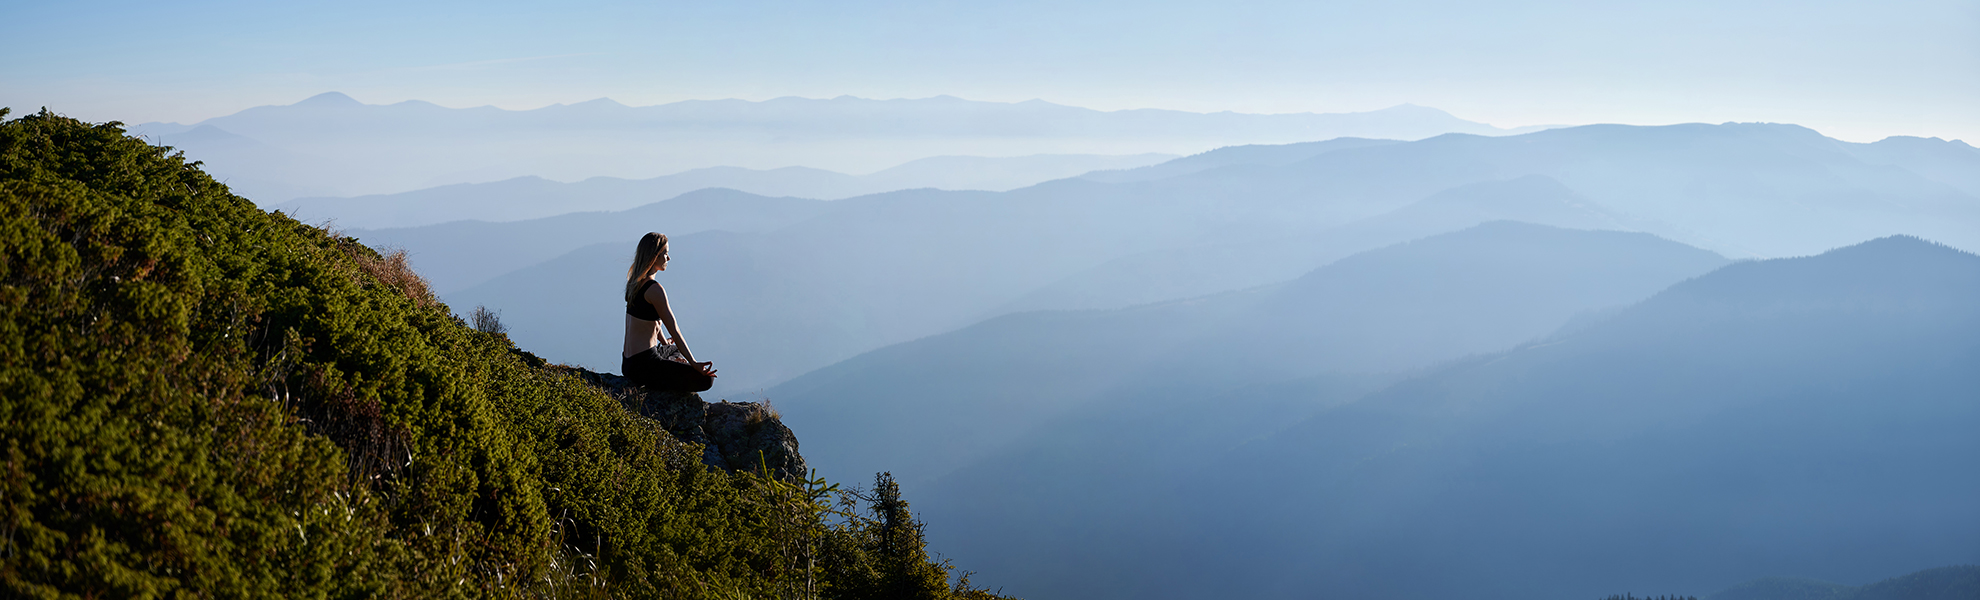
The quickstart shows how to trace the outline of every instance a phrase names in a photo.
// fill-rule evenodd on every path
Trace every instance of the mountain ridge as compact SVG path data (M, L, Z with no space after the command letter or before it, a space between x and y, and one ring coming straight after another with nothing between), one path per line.
M1019 589L1082 598L1254 598L1599 597L1621 590L1714 591L1763 573L1815 573L1859 582L1928 564L1970 563L1979 522L1967 507L1980 489L1973 461L1980 448L1967 432L1980 424L1980 383L1980 256L1913 238L1885 238L1811 257L1737 262L1680 283L1589 325L1518 347L1456 360L1374 386L1322 379L1266 393L1303 393L1306 405L1187 390L1170 402L1152 394L1057 421L1026 446L926 484L928 513L955 526L942 535L972 543L956 553ZM1257 436L1226 434L1223 451L1193 433L1231 419L1249 419ZM1690 311L1699 295L1746 308ZM1130 443L1118 423L1155 433ZM1148 523L1181 524L1182 531L1147 528ZM1830 290L1798 303L1810 286ZM1093 582L1132 581L1127 589Z
M961 329L877 349L797 377L764 392L778 398L787 416L813 432L811 451L852 469L893 456L895 474L909 484L934 479L1027 433L1064 411L1107 402L1125 402L1123 389L1136 391L1136 402L1168 401L1178 388L1219 395L1248 383L1266 384L1327 374L1407 371L1474 353L1508 347L1556 329L1575 313L1641 299L1678 280L1723 265L1725 258L1641 233L1567 230L1521 223L1495 222L1356 254L1275 286L1113 310L1043 311L1003 315ZM893 414L915 414L920 426L880 426L897 434L884 439L852 433L854 423L889 423ZM1441 291L1421 294L1420 281Z
M441 185L532 175L565 182L599 176L641 179L700 168L723 166L763 169L800 165L843 173L867 173L919 159L946 155L1023 156L1042 154L1125 155L1151 153L1183 155L1230 144L1294 142L1347 136L1414 139L1451 131L1510 132L1431 110L1402 107L1358 113L1221 114L1149 109L1104 111L1038 102L1006 103L951 99L870 100L861 98L683 101L635 107L600 100L516 110L491 107L449 108L420 101L367 105L338 93L280 106L259 106L190 123L145 123L131 128L142 135L171 135L205 124L293 152L328 157L359 168L360 177L335 176L302 168L268 172L242 167L220 175L281 182L277 195L251 195L266 204L292 200L293 188L335 190L314 196L351 196L402 192ZM228 148L184 147L193 158L225 167L238 156Z
M723 188L765 196L831 200L909 189L979 190L1003 191L1109 167L1157 162L1171 155L1148 154L1120 156L1080 155L1039 155L1016 157L939 156L919 159L860 176L798 166L764 169L709 167L638 180L599 176L573 182L559 182L531 175L487 183L461 183L400 193L352 197L304 197L268 206L310 220L334 219L340 226L363 229L418 227L462 220L503 222L553 217L576 212L628 210L706 188Z
M1735 258L1808 254L1893 233L1910 233L1966 248L1980 246L1980 200L1905 169L1860 161L1833 141L1789 126L1700 126L1671 128L1607 127L1494 138L1462 136L1336 149L1288 164L1237 164L1160 179L1112 184L1074 177L1004 192L901 191L831 201L817 217L722 242L752 257L750 276L807 282L784 289L810 318L790 321L785 335L758 339L743 331L768 332L747 315L721 306L767 306L756 283L698 274L692 289L713 302L720 316L697 325L762 358L801 348L818 362L777 365L754 385L766 385L877 347L969 325L1014 310L1127 306L1280 282L1354 252L1503 218L1538 220L1561 227L1638 229ZM515 304L609 313L610 296L578 297L583 281L542 289L534 283L571 275L522 269L596 240L569 238L524 260L491 263L479 257L512 252L502 237L449 238L449 243L424 243L418 238L454 227L363 232L368 242L404 245L422 262L436 253L466 267L445 289L458 291L499 278L530 299L483 295L449 297L465 306ZM534 343L558 359L609 370L615 325L579 329L539 326L518 315L516 329L571 337L565 344ZM535 220L503 225L526 238ZM1447 192L1460 200L1412 205ZM620 266L600 263L584 272L606 273ZM1002 235L982 236L983 227L999 227Z

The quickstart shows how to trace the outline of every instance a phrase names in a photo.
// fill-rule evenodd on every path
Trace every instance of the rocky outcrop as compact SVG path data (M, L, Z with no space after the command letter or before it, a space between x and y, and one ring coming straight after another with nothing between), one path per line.
M630 410L654 420L678 440L703 445L703 462L709 466L731 471L766 471L784 481L797 481L807 476L808 469L799 451L795 434L781 423L780 416L766 403L705 402L695 393L650 392L622 376L570 367L571 372L616 398Z

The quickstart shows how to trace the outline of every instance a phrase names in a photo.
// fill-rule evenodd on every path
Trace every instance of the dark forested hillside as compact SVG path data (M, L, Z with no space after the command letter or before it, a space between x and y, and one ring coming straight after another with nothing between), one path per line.
M168 150L126 136L116 123L90 125L44 112L0 123L0 468L0 596L42 598L261 597L984 597L964 582L950 588L945 564L929 561L918 524L888 479L839 506L824 483L705 468L699 452L583 380L449 314L399 255L381 255L353 240L259 210Z
M1860 586L1852 586L1802 578L1769 577L1741 583L1709 596L1705 600L1969 600L1980 596L1980 566L1967 565L1929 569Z

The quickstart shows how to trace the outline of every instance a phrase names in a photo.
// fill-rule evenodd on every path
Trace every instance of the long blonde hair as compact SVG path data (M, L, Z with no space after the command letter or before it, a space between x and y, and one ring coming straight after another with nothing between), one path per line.
M642 282L652 271L668 241L667 236L656 232L649 232L642 237L635 251L632 263L627 272L627 278L624 295L627 301L632 301Z

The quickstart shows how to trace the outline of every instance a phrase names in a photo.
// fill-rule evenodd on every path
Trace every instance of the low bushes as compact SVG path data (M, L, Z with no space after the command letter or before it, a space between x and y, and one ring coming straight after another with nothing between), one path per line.
M929 561L901 506L859 517L859 501L820 481L796 484L702 469L698 453L582 381L547 368L497 333L478 331L447 312L398 255L381 255L357 242L255 207L168 150L125 136L117 123L88 124L44 112L0 123L0 462L0 589L16 597L916 597L985 596L967 587L946 587L947 566ZM876 587L874 573L915 573L913 586ZM897 492L874 495L879 507L896 507Z

